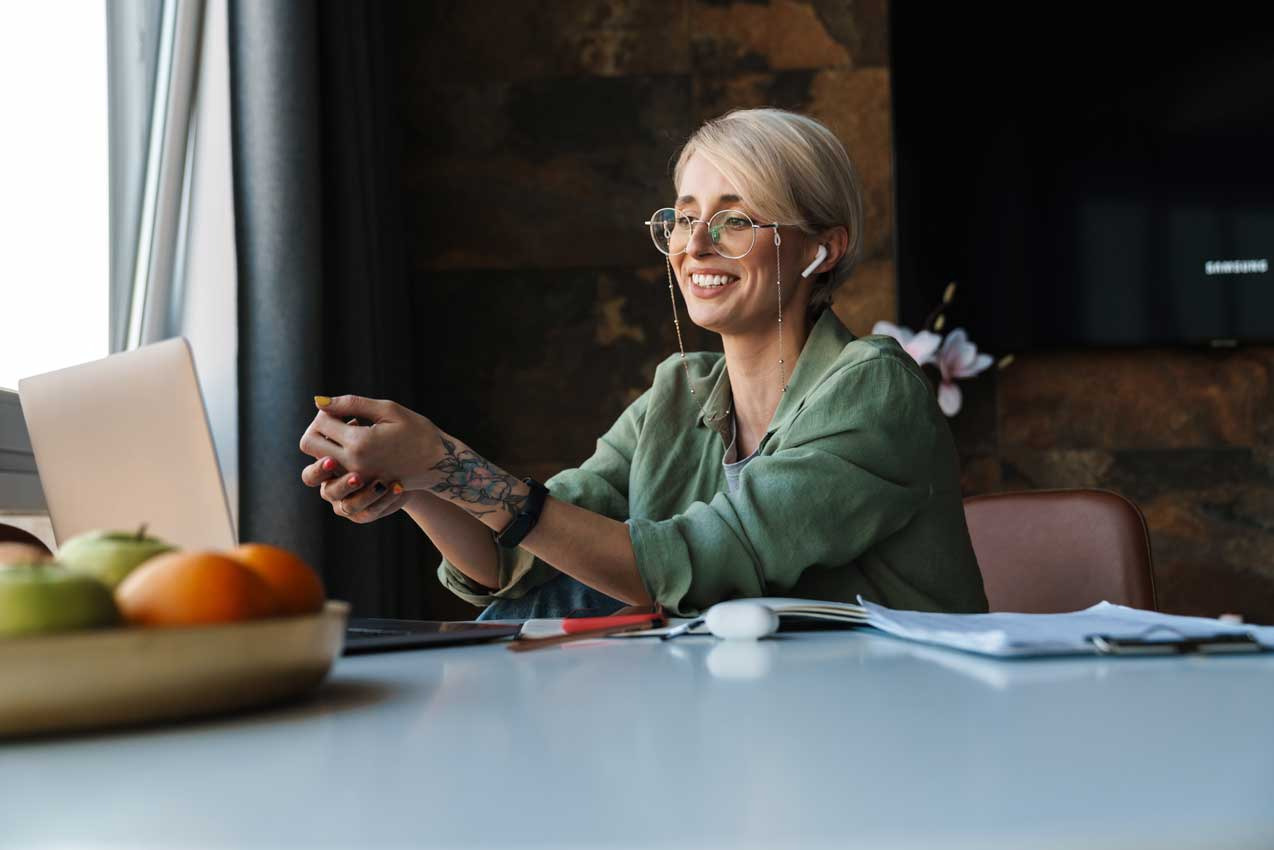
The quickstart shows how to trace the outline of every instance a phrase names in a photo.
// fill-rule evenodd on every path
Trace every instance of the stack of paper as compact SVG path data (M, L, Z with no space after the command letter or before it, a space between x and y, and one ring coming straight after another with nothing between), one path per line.
M1092 637L1170 642L1226 635L1250 635L1265 648L1274 650L1274 627L1230 623L1208 618L1163 614L1102 602L1082 611L1054 614L993 613L989 614L942 614L894 610L860 599L870 625L894 636L999 657L1092 654L1096 651Z

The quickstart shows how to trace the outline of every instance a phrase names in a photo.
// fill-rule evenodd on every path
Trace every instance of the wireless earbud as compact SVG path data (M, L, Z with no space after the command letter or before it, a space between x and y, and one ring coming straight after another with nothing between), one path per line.
M779 616L770 608L760 603L742 599L722 602L712 606L704 616L705 624L710 632L717 637L727 639L757 639L773 633L779 628Z
M808 278L818 266L822 264L829 254L826 245L819 244L815 259L801 274L802 278Z

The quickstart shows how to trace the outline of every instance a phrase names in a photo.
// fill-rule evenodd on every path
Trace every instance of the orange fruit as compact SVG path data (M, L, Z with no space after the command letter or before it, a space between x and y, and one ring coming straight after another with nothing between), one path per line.
M150 558L128 575L116 588L115 598L122 615L130 623L151 626L176 626L240 621L277 615L281 610L280 602L270 587L259 575L232 558L212 552L169 552Z
M321 611L325 601L325 589L317 572L301 559L285 549L265 544L250 543L241 545L231 552L230 556L260 576L271 587L281 604L281 612L286 615L306 614Z

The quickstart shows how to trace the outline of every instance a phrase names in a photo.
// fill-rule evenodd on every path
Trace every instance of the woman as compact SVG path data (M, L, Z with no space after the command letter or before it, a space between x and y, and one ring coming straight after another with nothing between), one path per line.
M316 459L301 474L343 517L366 523L404 509L445 556L438 573L446 587L485 610L483 618L559 617L576 608L603 609L656 602L684 617L727 598L769 595L854 601L858 595L898 609L983 612L987 605L964 519L954 442L924 374L891 338L874 336L856 340L829 308L833 291L851 275L861 247L862 208L856 173L843 147L830 131L812 119L776 109L736 111L706 124L685 144L674 173L677 201L645 222L665 258L679 345L680 323L673 289L679 287L691 321L722 336L723 353L674 354L657 368L653 385L622 414L587 461L540 484L499 469L424 417L389 401L316 397L320 410L301 440L301 450ZM372 422L371 428L347 423L353 416Z

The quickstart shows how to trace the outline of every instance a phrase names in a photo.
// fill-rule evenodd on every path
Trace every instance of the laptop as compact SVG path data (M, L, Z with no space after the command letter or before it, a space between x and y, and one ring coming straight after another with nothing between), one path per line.
M20 380L19 397L56 541L60 543L84 532L99 529L136 529L145 523L149 533L184 549L230 550L238 543L189 343L181 336L94 361ZM520 626L481 623L350 618L344 654L455 644L515 636Z
M95 529L136 529L145 523L150 533L182 548L224 550L237 546L237 537L219 467L189 345L179 337L76 366L23 379L18 384L19 397L55 537L59 545L74 536Z

